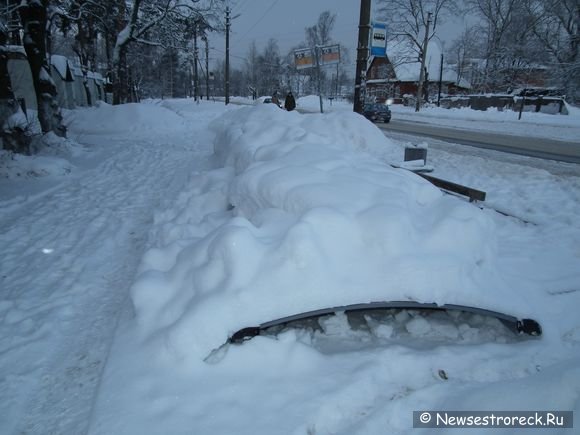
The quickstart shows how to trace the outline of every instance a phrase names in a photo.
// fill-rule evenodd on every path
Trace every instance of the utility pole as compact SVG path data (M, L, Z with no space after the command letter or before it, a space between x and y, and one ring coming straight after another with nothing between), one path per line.
M231 24L230 19L230 9L228 5L226 8L226 47L225 70L225 104L228 105L230 101L229 96L229 40L230 28Z
M423 95L423 88L425 77L425 67L427 54L427 50L429 38L429 33L432 13L429 11L426 27L425 35L421 53L422 54L421 63L421 67L415 108L415 112L419 112L421 106Z
M314 52L316 61L317 73L317 83L319 99L320 111L320 113L323 113L323 102L322 100L321 81L320 56L320 54L321 50L319 46L315 46L314 48Z
M209 44L207 35L204 35L205 49L205 59L206 79L206 100L210 101L209 100Z
M440 107L440 103L442 88L443 69L443 65L444 57L443 53L441 54L440 65L440 73L439 77L438 94L437 107Z
M366 73L369 53L368 44L369 46L370 26L371 4L371 0L361 0L359 27L359 32L357 52L357 62L355 82L355 89L353 111L359 113L363 112L364 103L366 95Z
M198 60L199 54L197 41L198 25L196 20L194 27L194 81L194 98L197 103L199 98L198 75Z
M335 97L337 100L338 102L339 81L339 68L340 62L337 63L336 72L336 76L335 93ZM339 60L340 58L340 45L339 47Z

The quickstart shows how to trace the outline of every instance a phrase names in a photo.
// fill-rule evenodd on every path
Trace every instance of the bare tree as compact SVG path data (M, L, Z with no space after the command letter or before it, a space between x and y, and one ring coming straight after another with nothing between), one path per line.
M309 47L313 48L317 46L326 45L332 42L331 35L336 19L336 14L333 14L329 11L325 11L320 14L317 23L313 26L305 28L306 36L306 41Z
M444 14L453 10L457 7L455 0L379 0L379 13L389 24L390 38L408 45L413 58L409 58L407 62L422 61L419 73L418 93L416 111L421 105L424 71L424 61L427 57L428 43L435 37Z
M334 27L336 20L336 15L327 10L321 13L318 18L317 23L313 26L305 28L306 46L311 48L318 56L317 47L323 46L333 43L331 33ZM327 88L327 75L325 71L317 68L309 71L311 81L314 82L316 79L319 83L320 91Z
M214 10L214 1L204 3L199 0L190 0L186 2L179 0L134 0L130 10L126 13L124 8L119 5L119 16L115 27L118 29L112 56L113 96L113 103L117 104L130 101L129 71L127 61L129 46L133 43L161 46L160 41L149 37L154 34L153 30L170 22L205 21L204 14L208 14ZM122 4L125 0L119 0ZM122 27L120 23L125 23Z
M9 36L9 30L2 19L0 21L0 127L0 149L7 149L19 152L26 151L27 143L23 142L24 136L19 134L15 129L6 128L6 121L19 109L12 89L11 80L8 70L8 50L6 46Z
M481 34L485 37L485 58L484 74L482 86L482 91L490 91L497 90L505 81L502 75L505 69L506 64L509 64L509 48L511 47L509 39L510 32L516 24L516 19L522 11L522 5L524 0L468 0L468 4L473 12L480 16L484 23L480 29ZM519 33L525 33L525 28L518 28Z
M6 31L7 45L21 45L20 31L20 19L18 13L18 8L20 4L20 0L5 0L4 4L0 10L0 20L3 21Z
M69 30L69 26L73 26L75 35L72 47L79 60L83 77L83 85L85 92L88 105L92 105L92 96L89 87L88 72L96 70L97 66L96 58L97 54L97 48L96 44L99 32L98 24L101 20L100 17L106 15L107 11L104 5L98 3L91 0L73 0L70 4L66 5L67 11L67 15L62 17L64 30Z
M466 79L472 83L475 78L472 69L474 60L482 57L481 54L482 45L480 41L480 30L475 27L471 27L465 29L460 36L455 39L447 51L447 57L457 73L456 81L459 83L461 80Z
M250 86L254 89L256 93L260 93L262 91L258 87L258 69L259 55L255 40L254 42L253 40L249 47L247 55L245 61L245 75L246 79Z
M47 38L46 34L49 0L23 0L19 8L19 12L24 34L23 42L30 67L37 100L38 119L43 133L52 131L61 136L65 136L66 130L62 123L62 118L56 98L57 92L56 87L50 76L50 70L47 58L46 42Z
M11 80L8 71L7 63L8 61L8 57L6 45L8 40L8 28L2 20L0 20L0 100L4 101L9 100L14 100L14 94L12 90ZM4 118L2 120L0 125L3 125Z
M575 102L580 101L580 0L527 0L527 8L533 19L533 33L555 62L557 69L555 77L558 84L563 85L568 97Z
M265 46L261 56L259 56L259 78L260 76L259 89L266 94L271 94L275 91L280 91L282 68L281 56L279 50L278 43L275 38L270 38Z

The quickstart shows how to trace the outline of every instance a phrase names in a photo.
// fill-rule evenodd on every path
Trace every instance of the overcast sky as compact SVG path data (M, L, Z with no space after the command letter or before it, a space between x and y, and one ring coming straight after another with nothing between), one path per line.
M229 0L233 16L240 15L232 21L230 44L230 60L233 68L241 68L244 59L247 55L249 46L254 39L261 50L269 38L275 38L278 42L280 52L283 56L294 46L305 40L305 27L315 25L321 12L328 10L336 14L336 21L331 35L332 39L348 49L350 56L350 68L354 74L360 10L360 0ZM464 28L463 17L450 20L449 18L439 33L441 38L449 41L459 34ZM211 39L212 51L210 55L210 59L223 59L225 51L225 36L217 35ZM374 0L373 6L378 2Z

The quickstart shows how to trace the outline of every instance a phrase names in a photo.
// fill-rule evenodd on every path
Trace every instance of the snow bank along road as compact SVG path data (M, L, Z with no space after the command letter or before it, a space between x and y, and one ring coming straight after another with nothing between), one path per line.
M352 112L311 115L289 114L268 103L254 108L241 108L212 124L220 167L193 180L175 203L166 207L157 218L149 242L155 247L146 254L131 293L135 316L121 320L99 389L89 433L96 435L160 433L183 434L377 434L385 432L411 435L410 414L417 409L556 409L580 411L580 322L574 308L580 304L579 235L579 178L565 182L546 173L471 157L468 165L451 154L438 160L437 169L476 178L494 202L536 224L526 224L445 195L413 174L387 167L380 159L401 154L399 145L388 140L374 125ZM327 326L328 333L342 335L334 354L317 351L316 342L296 332L281 333L277 341L261 336L241 346L221 346L233 332L243 327L317 308L367 301L406 299L472 305L537 319L545 329L542 338L513 344L500 340L473 341L471 328L451 328L447 345L414 347L412 340L382 347L371 338L366 352L358 346L356 352L342 351L345 337L336 323ZM422 338L431 328L412 321L409 331ZM468 338L467 347L458 342L458 337ZM393 330L388 328L383 337L390 338ZM446 381L436 373L444 369ZM510 176L518 183L504 182Z
M34 196L18 195L0 200L0 288L0 433L80 434L85 432L92 401L120 310L146 246L146 236L155 210L179 191L192 173L207 166L210 148L199 122L188 123L186 114L175 101L172 110L161 111L148 105L132 105L118 109L109 107L79 111L70 124L72 136L89 147L90 158L78 163L72 174L57 181L54 187ZM165 119L158 119L160 113L165 113ZM22 180L23 187L31 180Z

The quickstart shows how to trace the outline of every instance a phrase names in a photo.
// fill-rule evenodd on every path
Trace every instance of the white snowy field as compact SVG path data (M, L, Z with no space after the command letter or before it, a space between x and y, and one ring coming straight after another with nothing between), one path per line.
M386 138L373 124L335 103L327 115L288 113L268 104L241 107L185 100L77 110L68 114L71 141L55 145L50 155L12 160L1 154L0 179L1 264L0 337L0 433L201 434L343 434L412 433L412 410L580 410L580 317L580 168L563 163L567 176L528 166L526 157L514 157L507 162L429 149L435 174L488 191L488 205L522 218L507 217L444 194L414 174L387 165L402 160L403 144ZM516 340L485 320L398 315L390 325L366 318L368 331L350 331L343 316L320 321L326 337L292 329L273 337L257 337L241 345L222 346L236 330L303 311L346 304L395 300L464 304L539 320L545 332L540 339ZM545 430L541 433L579 433L575 430ZM515 433L509 429L480 433Z

